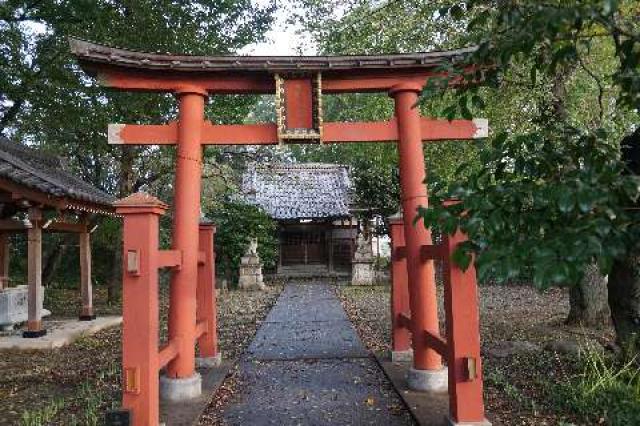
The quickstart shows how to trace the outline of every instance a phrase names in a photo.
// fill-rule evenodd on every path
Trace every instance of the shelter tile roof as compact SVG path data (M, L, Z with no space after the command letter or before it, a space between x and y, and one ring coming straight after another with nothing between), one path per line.
M351 199L351 184L348 167L334 164L310 163L291 164L283 163L271 163L267 164L254 164L249 166L243 176L242 193L246 202L262 207L272 218L279 220L312 219L338 218L351 216L349 208Z
M410 68L431 68L446 63L457 62L476 50L474 46L455 50L378 55L292 56L248 56L226 55L202 56L142 52L102 45L78 39L70 38L70 47L73 54L81 61L152 70L173 70L199 72L224 72L253 71L272 72L325 71L367 69L372 70Z
M110 208L115 198L93 186L67 171L64 163L58 156L50 155L0 136L0 177L51 196L68 199L69 201L82 203L86 202Z

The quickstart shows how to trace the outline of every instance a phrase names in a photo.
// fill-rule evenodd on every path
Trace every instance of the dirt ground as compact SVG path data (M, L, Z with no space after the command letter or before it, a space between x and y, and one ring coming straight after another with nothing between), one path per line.
M603 347L613 340L612 330L588 330L564 326L563 322L568 310L568 296L563 289L554 289L541 293L527 286L507 286L487 285L480 288L481 326L487 412L494 425L541 425L580 424L571 414L562 412L554 402L551 384L562 381L575 372L573 348L587 344ZM0 425L22 424L27 425L85 425L100 424L106 410L119 407L120 391L120 328L115 328L81 339L71 346L49 352L4 352L0 357ZM278 296L281 288L277 287L267 293L230 291L219 295L219 333L221 350L225 358L233 359L243 352ZM338 287L337 292L365 344L373 351L389 350L390 339L389 286L369 287ZM75 317L78 304L68 302L78 299L75 292L49 289L45 306L52 310L54 318ZM232 397L236 387L234 369L220 388L202 420L201 424L218 424L217 409ZM106 306L105 295L99 288L95 296L98 315L118 313L120 306ZM162 323L166 317L166 285L161 293Z
M113 328L79 340L72 345L56 350L35 352L4 352L0 354L0 418L0 425L87 425L102 424L105 411L119 407L120 401L121 328ZM267 292L246 292L232 291L220 293L218 299L219 344L224 358L233 359L243 352L278 296L282 287L276 287ZM48 289L45 306L52 311L52 318L75 317L77 304L69 303L79 296L73 291ZM120 307L105 305L106 294L98 288L94 297L97 315L120 313ZM160 300L161 306L162 336L166 333L167 288L163 285Z
M563 323L568 311L568 295L565 289L551 289L542 293L528 286L510 286L486 285L479 288L480 300L482 349L485 383L485 399L488 418L495 425L546 425L581 424L569 413L563 413L555 403L551 385L555 382L565 380L574 373L576 350L586 346L602 348L613 340L612 329L594 330L569 327ZM390 347L390 288L386 286L370 287L344 287L337 290L349 316L356 326L363 341L374 351L388 351Z

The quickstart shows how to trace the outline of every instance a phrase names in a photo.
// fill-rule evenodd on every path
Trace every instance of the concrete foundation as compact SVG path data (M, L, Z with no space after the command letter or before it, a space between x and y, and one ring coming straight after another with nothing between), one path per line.
M222 355L219 351L216 356L212 357L196 357L196 368L214 368L220 366L222 361Z
M169 378L165 376L160 376L160 398L169 401L182 401L191 400L200 397L202 393L202 379L200 373L195 373L191 377L185 378Z
M411 362L413 359L413 351L414 350L411 349L404 351L391 351L391 361L394 362Z
M72 343L82 336L90 336L100 331L111 327L118 326L122 323L122 317L109 316L105 317L100 317L93 321L88 322L73 320L52 320L42 323L47 329L47 334L38 338L26 339L20 334L14 332L12 335L0 337L0 352L5 351L19 351L50 350L66 346Z
M407 374L407 380L410 390L428 392L448 392L448 372L447 368L443 368L440 370L418 370L411 367Z
M446 417L446 423L444 423L448 426L492 426L491 422L489 422L486 418L482 421L478 422L456 422L451 419L452 418Z
M16 287L0 289L0 326L7 330L14 325L28 321L28 285L21 285ZM42 308L42 300L40 300L41 318L50 315L49 311ZM40 294L44 295L44 287L40 290Z

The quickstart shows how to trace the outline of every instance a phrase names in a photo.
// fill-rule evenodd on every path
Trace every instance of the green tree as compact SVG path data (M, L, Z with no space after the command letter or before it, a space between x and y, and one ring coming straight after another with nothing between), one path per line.
M640 283L638 271L638 219L635 207L640 191L640 181L620 158L620 139L637 125L640 102L640 34L638 24L640 5L632 1L587 0L566 2L475 1L457 2L439 14L459 19L469 31L478 34L478 50L467 59L474 67L472 72L463 75L464 83L456 89L456 101L445 110L445 114L469 116L475 109L481 109L492 97L485 94L501 90L505 80L515 73L524 71L533 84L544 83L553 88L561 75L576 69L586 77L576 82L592 87L577 86L578 95L590 92L597 100L592 112L577 108L567 113L567 119L559 119L558 91L550 90L551 101L535 113L531 128L519 134L500 132L481 148L481 168L464 166L468 172L466 179L439 188L431 208L419 212L428 226L438 226L448 233L460 228L470 235L470 241L458 249L456 259L463 267L469 264L473 252L480 275L506 280L530 275L537 286L556 284L576 285L583 278L587 265L597 264L602 272L609 273L609 302L619 341L626 346L635 341L640 330ZM429 98L441 94L447 79L433 80L424 95ZM459 204L444 209L441 202L450 196L459 199ZM607 61L597 61L602 52L610 55ZM451 78L461 74L458 70L447 69ZM577 95L565 87L568 100Z
M229 54L250 43L261 40L270 23L274 5L263 7L255 6L248 0L225 2L202 0L189 2L155 1L46 1L7 0L0 5L0 132L44 149L67 157L76 172L97 186L119 197L170 179L173 149L150 147L109 147L106 143L106 129L109 122L142 123L162 123L175 117L176 102L171 95L114 92L95 85L79 68L69 53L68 37L73 36L92 40L101 43L139 50L173 52L191 54ZM227 96L211 98L207 110L207 117L216 121L237 119L245 117L255 99ZM98 259L113 259L110 290L117 289L119 280L118 227L103 227L117 232L102 240L108 244L99 250L109 254Z
M460 94L469 90L460 90L457 95L447 91L436 93L431 91L422 96L422 112L426 115L438 115L443 109L450 117L480 115L488 118L494 134L506 132L513 137L549 129L549 121L559 122L563 125L589 129L605 127L614 141L622 137L629 129L635 115L632 110L619 108L616 99L618 92L610 77L618 70L614 44L598 36L593 38L591 48L584 50L580 60L560 65L553 72L532 74L531 67L535 65L535 58L526 54L516 55L509 65L500 68L500 77L492 87L481 86L460 101ZM415 51L457 47L477 43L492 37L493 28L483 16L496 14L498 2L470 2L473 7L465 7L465 2L446 0L433 2L407 1L380 2L355 0L349 2L306 0L298 19L313 35L322 52L338 53ZM486 150L486 144L456 141L447 143L429 144L425 147L428 182L433 191L460 182L472 181L484 166L477 150ZM597 325L607 320L606 289L602 291L602 276L591 265L579 284L571 287L571 308L567 320ZM356 97L343 97L345 101L337 105L347 118L373 108ZM378 110L390 103L383 95L374 99ZM529 22L521 31L523 39L536 31ZM501 33L508 48L511 35L506 30ZM505 9L523 2L499 2ZM353 147L354 152L365 154L366 147ZM485 55L490 70L494 69L491 56ZM537 2L528 2L523 8L537 8ZM348 151L339 157L344 161L352 156ZM490 53L501 59L497 48ZM573 2L565 2L566 8L571 9ZM366 188L356 187L357 191L367 192ZM538 17L544 20L544 9ZM445 108L455 102L454 108ZM395 162L395 152L390 161ZM377 173L374 168L369 174Z

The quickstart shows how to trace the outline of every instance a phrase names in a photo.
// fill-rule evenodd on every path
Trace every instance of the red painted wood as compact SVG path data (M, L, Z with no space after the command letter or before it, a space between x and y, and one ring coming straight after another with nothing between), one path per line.
M172 245L172 249L182 252L182 266L172 270L168 327L169 340L177 340L178 354L167 366L167 378L185 378L193 376L195 372L196 289L198 278L198 254L199 250L198 231L200 216L200 203L202 156L201 133L204 120L204 98L201 94L185 93L179 96L179 117L175 185Z
M420 221L414 225L414 220L419 206L427 207L428 203L425 181L425 168L421 137L420 118L419 111L416 107L420 86L406 85L393 90L392 95L395 100L395 109L398 122L399 143L398 144L401 192L404 217L404 233L406 241L406 247L410 302L412 322L412 341L414 353L414 368L420 370L440 370L442 366L441 356L427 345L424 330L428 331L434 335L439 335L439 329L433 260L422 261L420 247L431 244L431 234Z
M276 124L271 123L236 125L214 125L205 121L202 132L202 144L207 145L249 145L254 144L263 145L278 144ZM323 124L323 142L328 143L391 142L395 143L398 139L397 122L395 118L387 122L328 122ZM122 143L134 145L169 145L177 143L177 123L173 122L165 125L125 125L119 133L119 137ZM455 120L451 121L425 118L420 118L421 140L426 141L464 140L473 139L476 131L476 125L470 120Z
M441 244L437 245L426 245L421 247L420 250L421 259L424 261L433 260L440 260L444 259L449 255L446 251L446 247Z
M182 252L175 250L160 250L158 253L158 268L173 267L179 267L182 262Z
M397 256L397 250L405 245L403 226L402 218L397 219L390 219L390 232L392 248L392 260L391 271L392 285L391 290L392 346L392 351L398 352L410 350L411 340L410 330L403 325L401 318L401 314L410 312L408 282L406 259L404 256Z
M215 277L215 262L214 243L215 225L201 224L199 234L199 249L204 255L204 261L198 268L197 301L197 323L204 323L204 331L198 338L199 353L200 357L212 357L216 356L218 351L217 342L217 323Z
M262 76L254 75L250 76L217 74L213 76L205 74L197 75L187 75L183 73L158 73L130 70L123 70L106 67L98 70L96 75L103 86L132 91L149 91L164 92L181 91L186 86L197 85L212 94L273 94L275 90L275 81L272 75L266 74Z
M440 336L441 335L436 335L429 332L430 331L425 331L425 340L427 343L428 347L433 349L439 354L444 357L446 357L448 353L447 341Z
M158 376L160 365L158 350L159 317L158 296L158 249L159 239L158 235L159 217L165 210L159 206L130 205L115 210L124 217L123 234L123 330L122 357L124 380L124 389L122 402L123 408L131 411L133 426L155 425L159 423L159 408L158 404L159 392ZM129 252L136 252L139 266L136 273L128 273Z
M102 67L95 67L98 79L102 85L114 88L131 91L154 91L163 92L182 91L185 86L196 86L201 87L211 94L273 94L275 90L275 80L269 73L259 74L228 73L200 74L171 71L167 72L124 69L106 65ZM367 70L362 70L347 73L323 73L322 93L386 92L396 85L409 81L416 85L423 86L429 77L438 74L428 70L418 70L414 71L402 70L398 71L382 70L375 71Z
M482 368L480 354L479 320L476 273L473 262L467 270L463 271L450 260L446 265L444 273L444 289L447 335L449 350L448 360L450 413L452 420L458 423L468 423L484 421L483 385ZM458 244L467 239L460 231L453 236L443 238L450 258ZM466 362L468 358L474 359L476 364L477 378L469 380Z
M178 348L175 341L169 341L166 345L161 348L159 352L159 368L163 368L172 360L177 356Z
M284 101L285 107L286 127L289 129L299 128L300 129L311 129L313 126L313 108L312 83L311 79L292 79L284 79L285 97Z

